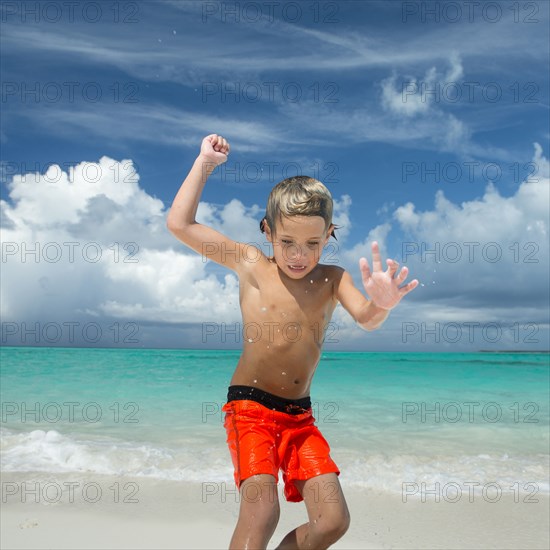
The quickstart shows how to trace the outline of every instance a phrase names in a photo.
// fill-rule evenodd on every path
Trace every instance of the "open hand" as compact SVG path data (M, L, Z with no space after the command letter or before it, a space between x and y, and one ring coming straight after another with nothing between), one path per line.
M367 294L377 307L389 310L395 307L404 296L418 286L419 281L415 279L403 287L399 288L399 285L405 281L409 270L406 266L402 268L399 274L394 278L399 265L396 261L387 258L388 269L383 271L378 243L374 240L371 244L373 260L373 272L371 273L368 262L366 258L361 258L359 263L364 287Z
M229 154L230 148L229 144L225 138L217 134L211 134L203 139L201 146L201 155L208 161L213 163L217 166L226 162Z

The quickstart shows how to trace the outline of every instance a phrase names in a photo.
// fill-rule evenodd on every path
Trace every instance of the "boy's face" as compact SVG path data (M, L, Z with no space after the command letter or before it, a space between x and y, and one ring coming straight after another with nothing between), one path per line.
M283 217L276 222L276 233L274 234L266 223L266 236L273 246L274 257L278 266L290 279L301 279L313 270L320 260L323 248L329 239L333 224L325 231L325 220L319 216L293 216L291 217Z

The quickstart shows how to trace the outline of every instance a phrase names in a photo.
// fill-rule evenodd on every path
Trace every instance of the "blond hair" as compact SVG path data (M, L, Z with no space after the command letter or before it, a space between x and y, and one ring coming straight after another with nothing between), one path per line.
M294 176L286 179L278 183L272 190L268 199L266 214L260 223L260 230L264 232L264 225L266 221L273 234L275 234L275 222L281 220L283 216L288 217L300 215L305 216L321 216L325 222L325 229L328 229L332 222L333 210L333 200L330 192L322 182L307 176ZM333 230L330 234L335 237Z

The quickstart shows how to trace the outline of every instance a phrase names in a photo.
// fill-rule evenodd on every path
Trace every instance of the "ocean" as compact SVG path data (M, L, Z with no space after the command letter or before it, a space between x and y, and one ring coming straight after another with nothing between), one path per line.
M344 486L398 493L412 487L456 484L483 489L498 486L502 491L520 494L549 493L549 354L539 353L369 353L323 352L312 386L311 397L316 422L331 446L331 455L341 469L340 480ZM221 411L240 351L1 347L0 351L2 424L1 429L1 464L3 472L89 473L144 477L194 482L232 482L233 473Z

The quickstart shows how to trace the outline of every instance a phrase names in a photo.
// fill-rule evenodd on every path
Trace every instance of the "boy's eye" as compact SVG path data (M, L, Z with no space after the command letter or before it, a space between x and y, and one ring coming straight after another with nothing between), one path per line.
M307 244L309 244L309 246L316 246L320 243L316 242L311 242Z
M291 242L291 241L283 239L280 241L284 244L290 244Z

